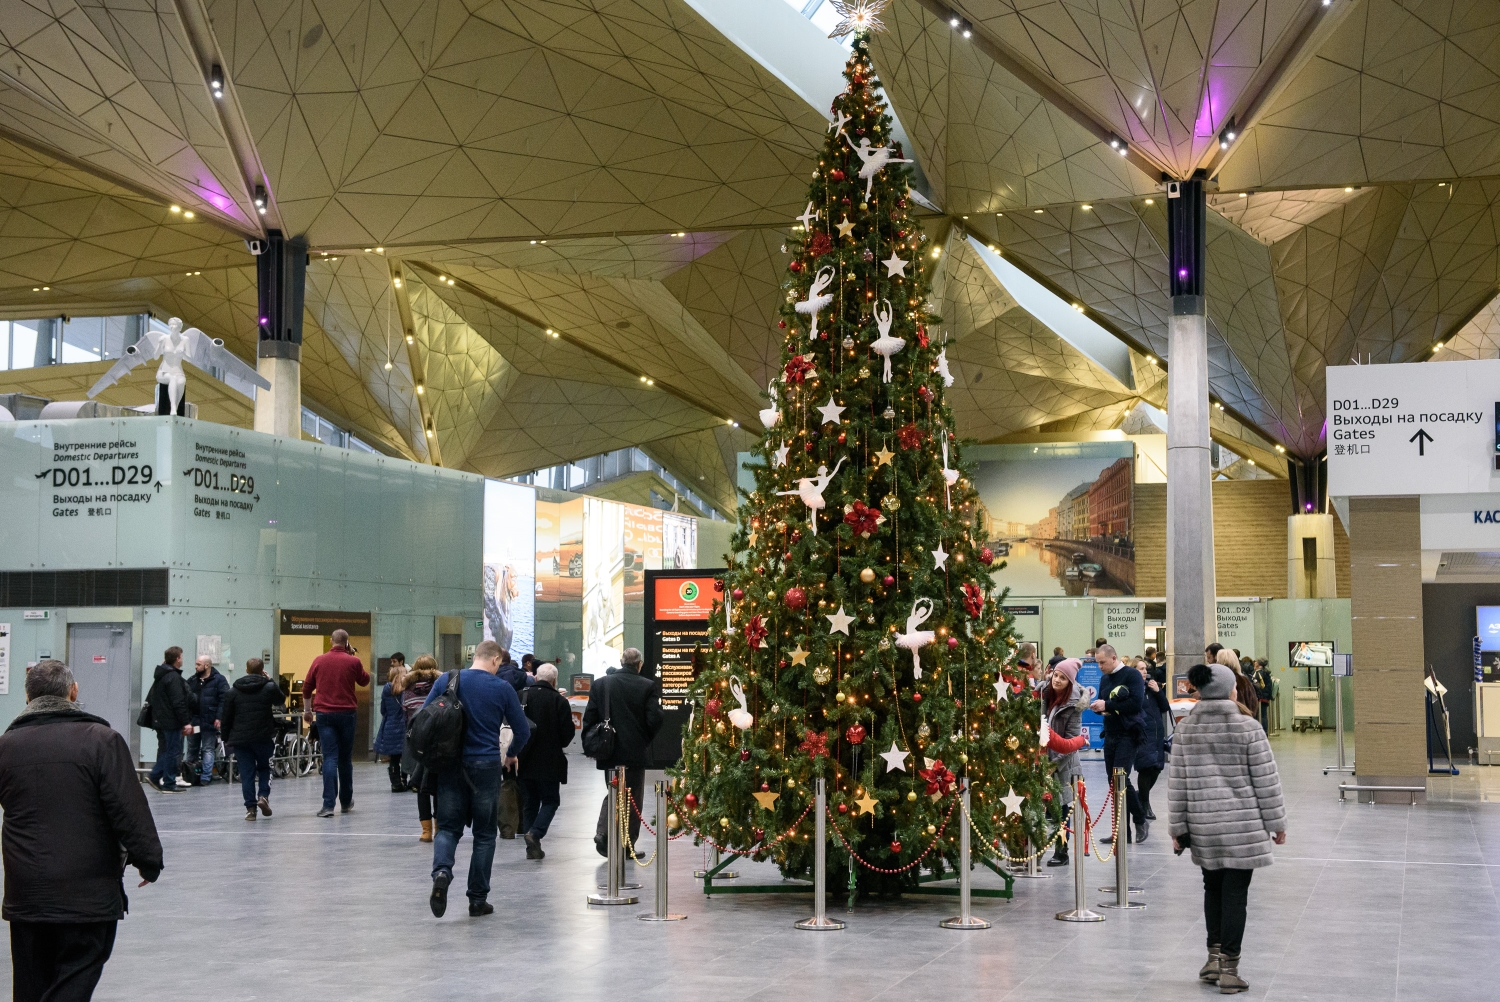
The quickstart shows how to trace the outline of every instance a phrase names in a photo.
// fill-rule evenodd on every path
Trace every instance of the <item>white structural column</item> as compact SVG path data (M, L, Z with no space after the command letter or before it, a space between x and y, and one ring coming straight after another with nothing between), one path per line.
M1172 314L1169 320L1167 480L1167 648L1169 677L1184 676L1192 665L1201 662L1206 645L1216 639L1217 629L1212 502L1206 305L1203 293L1203 264L1205 248L1205 204L1201 180L1176 183L1168 192L1169 256L1171 263Z
M257 361L258 372L272 384L271 390L258 389L255 402L254 428L258 432L294 438L300 438L301 419L300 361L294 358L278 357L260 357Z

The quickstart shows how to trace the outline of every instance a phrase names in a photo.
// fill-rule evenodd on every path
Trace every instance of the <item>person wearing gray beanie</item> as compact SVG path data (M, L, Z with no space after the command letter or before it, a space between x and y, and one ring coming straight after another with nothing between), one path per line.
M1269 742L1255 718L1243 715L1235 699L1236 677L1229 667L1217 665L1193 665L1187 679L1198 690L1198 702L1177 727L1169 769L1169 830L1177 852L1190 848L1193 862L1202 869L1209 958L1198 974L1201 981L1217 983L1221 994L1244 992L1249 986L1238 970L1245 925L1249 883L1255 869L1273 864L1271 845L1285 842L1286 814L1277 770Z

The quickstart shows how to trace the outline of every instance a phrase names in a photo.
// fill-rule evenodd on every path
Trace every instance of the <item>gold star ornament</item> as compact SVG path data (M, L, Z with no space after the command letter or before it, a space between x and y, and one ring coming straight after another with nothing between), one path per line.
M752 795L757 801L760 807L767 810L773 809L776 801L781 794L773 792L754 792Z
M867 31L885 31L885 26L878 17L891 0L831 0L831 5L841 19L830 34L829 38L839 38L852 33Z
M799 642L798 646L789 653L792 665L805 665L810 652L801 649Z
M894 457L893 453L884 448L876 453L877 461L877 465L884 465L890 463Z
M856 817L867 813L873 815L877 801L867 794L864 797L858 798L854 802L859 805L859 810Z

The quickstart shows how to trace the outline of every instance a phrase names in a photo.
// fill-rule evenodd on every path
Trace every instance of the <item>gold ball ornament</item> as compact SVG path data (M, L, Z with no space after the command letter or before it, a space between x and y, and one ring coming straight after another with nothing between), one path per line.
M959 759L962 764L967 764L969 757L966 753L960 753Z
M723 721L718 721L715 727L716 733L721 735L725 733L725 727Z
M726 829L730 826L730 820L726 817L720 818L720 824L721 828Z
M796 783L795 779L789 777L786 781L786 787L789 789L796 787Z
M667 823L670 828L676 828L680 827L680 818L674 813L667 815Z
M1014 750L1019 747L1019 739L1013 735L1007 738L1005 742L1007 749Z
M835 698L837 702L841 703L845 701L847 697L842 691L837 692Z
M936 834L936 825L929 823L927 826L926 830L928 834Z
M813 670L813 677L816 683L820 684L826 684L832 679L832 672L830 667L826 665L818 665Z
M915 802L917 799L917 795L915 791L909 791L906 799L911 802Z
M931 735L931 727L925 722L918 726L916 734L917 733L919 740L926 741Z
M860 571L859 577L861 581L867 584L872 583L875 579L875 573L872 568L866 567Z

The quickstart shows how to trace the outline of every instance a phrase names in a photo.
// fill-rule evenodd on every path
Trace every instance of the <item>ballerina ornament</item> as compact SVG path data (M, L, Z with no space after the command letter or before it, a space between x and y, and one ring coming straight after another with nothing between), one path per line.
M906 343L904 339L892 337L890 331L893 321L893 313L889 300L881 300L881 306L876 308L874 312L879 333L879 337L869 346L884 359L883 382L889 384L892 380L891 357L903 349Z
M810 478L799 478L797 490L777 492L779 496L798 496L809 509L809 521L813 535L817 536L817 512L825 506L823 494L832 478L836 475L847 457L840 457L832 472L828 471L826 465L819 465L818 470L819 476Z
M947 433L943 432L941 438L941 446L943 462L942 472L945 483L945 495L948 507L951 511L951 487L958 481L960 474L958 470L949 468L948 445Z
M935 641L935 632L928 630L921 630L917 628L929 618L933 610L932 601L927 598L917 598L913 604L912 612L906 619L906 633L897 634L895 639L897 646L911 651L915 678L920 679L922 674L919 652L919 648Z
M764 426L769 429L776 424L780 416L778 393L774 378L768 385L768 394L770 402L770 407L759 410L759 417Z
M811 320L809 338L817 339L817 315L820 310L832 302L833 296L824 292L832 282L834 277L834 269L827 266L815 275L806 300L795 303L794 308L796 312L810 316Z
M862 138L857 147L845 136L846 141L854 152L862 159L863 165L857 175L867 181L864 200L867 204L872 194L874 176L890 163L911 163L915 161L895 156L894 148L886 146L872 147L869 137Z

